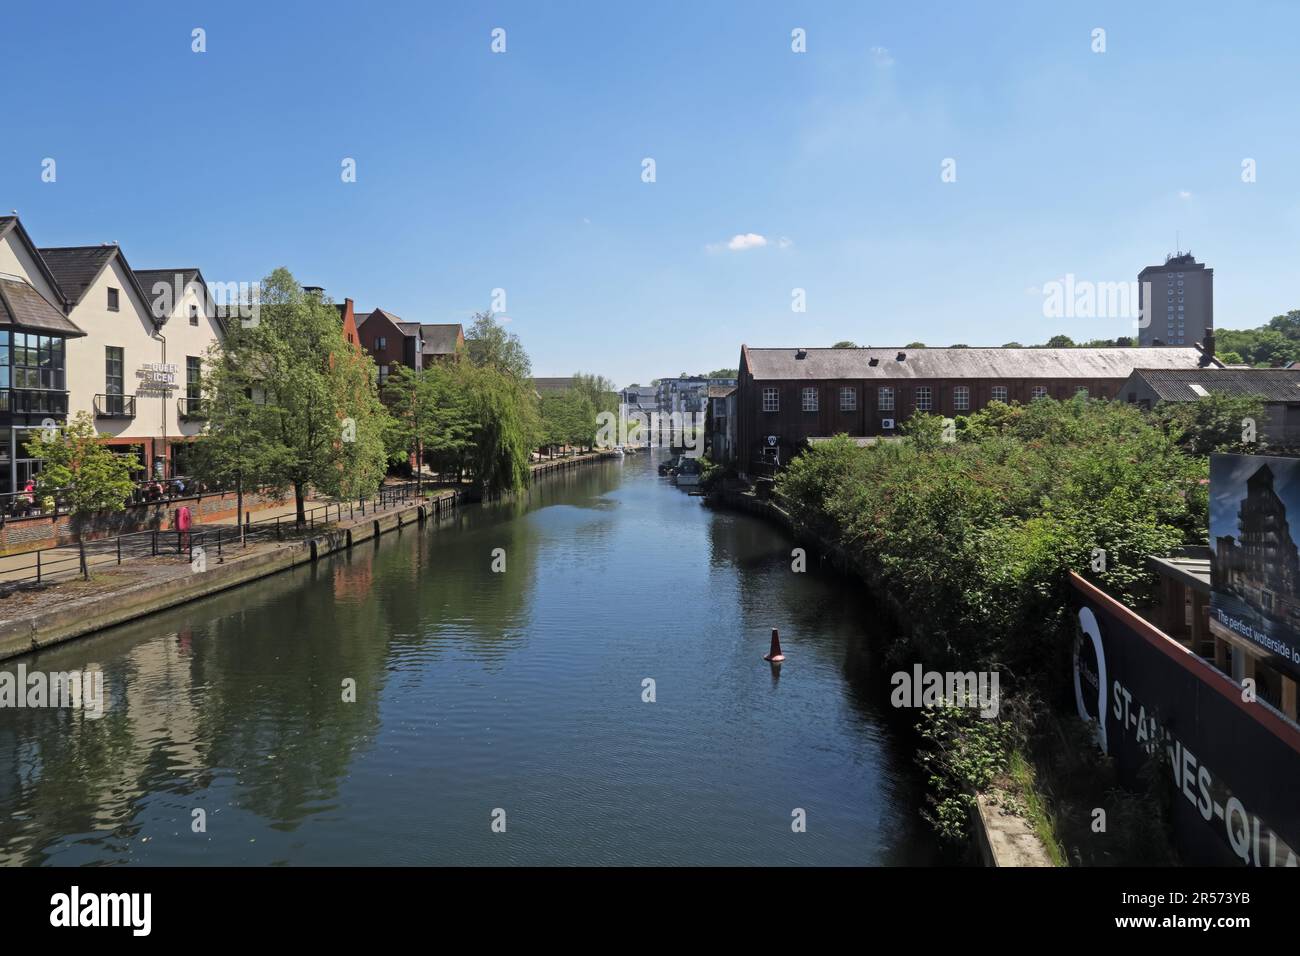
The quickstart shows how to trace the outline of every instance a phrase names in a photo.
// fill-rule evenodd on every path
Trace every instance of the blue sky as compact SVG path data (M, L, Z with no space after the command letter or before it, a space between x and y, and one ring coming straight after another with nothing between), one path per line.
M1293 48L1300 11L1283 3L875 4L852 2L243 3L60 4L8 0L4 19L10 83L0 149L0 211L16 208L39 245L119 242L135 268L199 265L210 280L253 281L280 264L331 294L427 323L463 320L505 288L506 313L542 376L597 370L622 383L737 364L739 345L787 345L1040 342L1060 331L1081 338L1128 334L1126 319L1044 319L1041 286L1068 273L1095 282L1129 281L1180 243L1215 269L1217 325L1251 327L1300 304L1293 280L1300 236L1300 130ZM730 251L732 236L762 235L767 245ZM190 52L193 28L207 30L207 53ZM357 183L340 181L344 157L357 160ZM791 52L793 28L807 30L807 53ZM1257 183L1241 182L1242 159L1257 161ZM506 53L490 52L494 27L506 29ZM57 160L57 182L41 182L43 158ZM806 289L807 312L791 311L793 288ZM943 159L956 159L957 182L941 182ZM642 158L655 159L657 181L642 182ZM1106 30L1106 52L1093 53L1091 32Z
M1247 480L1266 462L1274 475L1274 489L1286 508L1292 538L1300 539L1300 462L1291 458L1226 455L1217 455L1212 458L1209 535L1211 547L1216 547L1217 538L1229 535L1240 538L1241 532L1238 516L1241 505L1247 494Z

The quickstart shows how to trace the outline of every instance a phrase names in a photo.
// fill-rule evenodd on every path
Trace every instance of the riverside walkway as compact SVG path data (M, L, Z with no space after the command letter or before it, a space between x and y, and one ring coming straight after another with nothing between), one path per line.
M241 545L234 522L196 525L183 545L177 532L167 532L171 547L134 554L131 560L119 560L115 551L88 558L89 576L81 574L78 548L49 550L72 551L71 573L51 584L10 591L0 597L0 659L28 653L304 564L404 526L442 520L455 512L463 495L459 489L431 489L399 497L389 492L360 508L332 501L328 505L341 508L342 520L325 521L318 518L309 526L283 522L274 535L266 534L268 514L261 521L262 536ZM600 452L533 464L534 477L560 472L609 457ZM140 536L140 549L153 547L148 531ZM198 548L202 548L202 561L193 560Z

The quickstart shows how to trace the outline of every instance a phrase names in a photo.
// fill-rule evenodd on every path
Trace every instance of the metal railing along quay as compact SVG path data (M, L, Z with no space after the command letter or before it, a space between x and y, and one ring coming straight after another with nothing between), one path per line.
M0 493L0 524L9 518L56 516L68 513L69 509L62 490L47 491L43 494L35 488L31 491L22 490ZM210 491L195 479L187 476L175 476L171 478L134 481L130 494L123 501L129 507L140 505L159 504L179 498L190 498L201 495ZM53 504L49 509L45 504Z
M381 513L430 498L434 506L430 516L440 519L457 506L458 492L432 488L415 481L382 487L374 496L353 501L322 502L306 509L301 523L295 514L273 516L255 520L246 511L243 526L216 524L194 527L187 531L161 528L85 541L74 544L49 546L0 558L0 591L79 576L87 580L92 569L121 565L132 560L173 557L191 562L223 561L227 551L245 549L249 543L287 540L298 535L310 535L316 528Z

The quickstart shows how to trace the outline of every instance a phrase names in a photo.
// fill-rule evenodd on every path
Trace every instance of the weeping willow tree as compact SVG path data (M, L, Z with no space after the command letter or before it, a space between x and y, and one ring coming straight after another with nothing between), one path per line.
M471 428L471 437L466 449L465 463L471 479L481 490L485 497L494 497L521 490L528 485L530 453L540 439L541 425L536 398L528 382L495 365L479 365L462 361L452 372L462 393Z

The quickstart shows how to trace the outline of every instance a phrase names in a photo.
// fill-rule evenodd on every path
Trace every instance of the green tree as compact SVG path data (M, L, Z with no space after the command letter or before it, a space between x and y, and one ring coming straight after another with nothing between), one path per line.
M592 409L591 433L594 437L596 429L595 416L601 413L617 414L619 407L619 396L612 381L600 375L577 372L573 377L573 390L589 402Z
M716 378L729 379L738 377L738 369L734 368L723 368L714 370L702 377L709 378ZM834 347L841 347L839 344Z
M941 447L946 426L946 421L942 416L930 414L917 410L903 422L900 430L915 447L930 450Z
M37 500L53 499L78 518L101 512L123 510L133 488L132 474L141 467L124 456L118 455L99 441L90 412L81 411L62 428L35 431L25 444L27 456L44 460L35 482Z
M596 430L596 409L587 395L575 389L543 397L540 410L543 432L547 444L573 445L580 447L588 446L592 443Z
M402 366L393 370L386 379L381 395L390 414L388 441L390 461L406 461L413 455L419 467L430 457L441 464L460 461L470 445L473 423L467 397L458 387L454 368L443 364L436 364L418 372Z
M243 431L236 443L245 449L246 465L256 463L260 481L276 494L293 489L299 523L305 521L305 501L309 487L330 495L353 497L371 493L382 480L386 459L384 440L388 416L374 389L374 362L345 339L335 306L318 294L305 292L287 269L279 268L261 283L259 314L255 321L230 323L218 360L213 363L205 390L210 434L219 443L227 430ZM215 456L205 454L201 459L211 467ZM247 415L247 423L233 419Z
M275 486L277 476L286 472L291 465L290 450L271 438L275 430L273 411L263 402L254 400L255 389L260 389L261 383L253 368L239 365L238 353L215 343L208 351L202 381L203 411L209 426L191 445L191 457L194 471L213 487L235 489L236 507L242 540L244 532L244 499L246 491L262 486Z
M1051 336L1044 347L1053 348L1071 348L1077 345L1069 336L1062 334Z
M466 346L471 362L477 366L489 366L507 372L522 381L532 377L531 362L518 337L504 328L491 311L475 314L470 331L466 338Z
M453 373L458 387L466 397L472 432L467 457L471 478L479 487L483 495L490 498L521 490L528 485L531 449L538 447L542 429L540 416L530 381L494 364L456 363Z
M1152 416L1178 444L1190 454L1204 456L1216 451L1246 453L1259 451L1257 441L1246 442L1245 437L1262 423L1265 409L1261 397L1211 394L1194 401L1158 403L1152 411Z
M854 342L847 340L843 340L833 344L832 349L850 349L859 347Z

